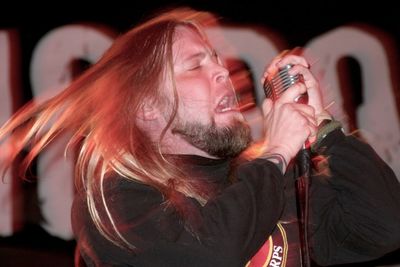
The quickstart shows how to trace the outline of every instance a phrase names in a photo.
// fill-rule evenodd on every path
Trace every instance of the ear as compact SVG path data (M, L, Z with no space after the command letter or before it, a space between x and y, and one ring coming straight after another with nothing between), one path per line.
M160 110L158 106L152 101L145 101L141 106L138 111L137 117L142 120L147 121L154 120L158 118L160 114Z

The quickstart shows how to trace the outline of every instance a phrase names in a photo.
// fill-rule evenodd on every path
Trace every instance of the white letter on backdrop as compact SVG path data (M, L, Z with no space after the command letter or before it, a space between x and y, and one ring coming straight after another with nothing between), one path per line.
M71 64L74 60L82 59L92 63L96 62L104 52L111 44L113 40L112 34L105 32L102 28L85 25L71 25L59 27L51 31L44 36L37 45L33 52L33 58L31 64L31 80L34 98L38 97L42 98L44 93L46 98L56 94L70 83L72 78ZM63 159L63 154L66 142L66 138L60 138L40 155L38 162L38 194L41 205L41 210L45 220L43 226L50 234L67 239L72 237L72 233L70 221L70 212L73 196L73 170L72 161Z
M359 129L368 142L375 148L377 152L394 170L400 178L400 131L399 118L395 100L394 89L390 75L390 67L388 56L394 55L388 55L383 43L377 36L368 31L353 27L340 27L316 38L308 43L307 47L317 63L312 66L313 72L318 75L321 82L326 104L335 99L335 104L330 110L334 116L345 121L346 117L343 107L343 99L340 88L337 69L337 64L339 59L350 56L356 59L361 67L361 75L363 87L362 92L364 101L357 111L356 115Z

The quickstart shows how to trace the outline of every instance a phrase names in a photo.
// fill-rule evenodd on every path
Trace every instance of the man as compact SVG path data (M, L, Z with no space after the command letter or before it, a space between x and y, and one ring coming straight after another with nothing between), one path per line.
M291 75L302 75L303 81L292 86L274 103L267 99L264 103L265 136L254 157L237 162L233 160L245 149L254 150L250 143L249 128L239 110L228 72L208 42L201 28L211 17L207 14L184 9L170 12L154 18L121 36L97 63L61 94L41 105L29 107L0 130L0 139L14 131L15 140L10 160L28 144L33 144L27 162L33 159L55 136L64 131L72 133L70 145L77 148L76 175L79 186L72 210L72 221L78 244L77 265L100 266L245 266L271 235L275 237L277 232L286 233L282 225L292 223L285 216L293 214L292 205L294 197L292 189L295 173L291 162L306 140L313 142L313 150L328 159L330 176L316 175L310 200L312 206L310 231L311 255L316 261L327 264L367 260L381 255L398 247L400 242L399 223L400 206L399 185L391 170L376 156L370 147L351 137L345 137L338 127L317 127L330 116L322 107L318 84L308 68L308 63L301 56L289 55L274 60L267 69L264 78L287 64L293 64ZM271 243L265 260L277 267L289 264L288 255L280 255L284 249ZM307 91L309 98L308 105L296 103L294 99ZM299 258L290 261L291 266L300 266ZM291 242L292 251L298 251L299 245Z

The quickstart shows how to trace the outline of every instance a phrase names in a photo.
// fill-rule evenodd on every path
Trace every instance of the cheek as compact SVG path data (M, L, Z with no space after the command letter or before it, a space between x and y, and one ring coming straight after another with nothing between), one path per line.
M177 86L178 94L180 101L180 105L188 109L199 108L204 112L204 109L211 109L213 101L212 96L210 93L209 86L205 83L200 82L196 83L192 82L180 82Z
M199 122L203 124L207 124L211 121L213 116L212 112L212 108L209 104L209 98L208 98L201 94L191 92L179 98L179 106L178 113L180 118L188 122Z

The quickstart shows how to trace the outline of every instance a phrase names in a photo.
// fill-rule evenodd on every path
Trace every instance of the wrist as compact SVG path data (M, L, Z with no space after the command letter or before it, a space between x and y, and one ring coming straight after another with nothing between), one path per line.
M283 148L275 147L276 148L269 149L263 152L259 157L260 158L266 159L271 162L274 163L281 171L283 175L286 171L288 164L289 161L290 163L291 157L286 152Z
M311 145L311 150L313 153L317 153L322 141L326 138L325 137L329 135L329 134L337 129L342 129L343 132L342 124L340 122L333 119L326 119L322 121L318 127L318 130L315 142Z

